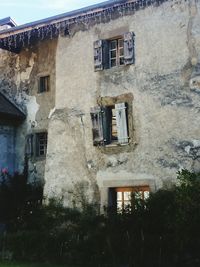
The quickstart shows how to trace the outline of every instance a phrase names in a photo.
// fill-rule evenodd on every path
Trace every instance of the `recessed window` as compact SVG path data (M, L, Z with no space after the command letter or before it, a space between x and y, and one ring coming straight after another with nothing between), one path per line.
M109 198L110 206L111 206L119 212L127 211L131 211L135 206L137 201L144 201L148 199L149 197L150 190L149 186L136 186L134 187L130 187L110 188L109 191Z
M105 40L98 40L94 42L94 67L95 71L112 68L117 66L134 64L135 59L134 48L135 36L133 32L128 32L118 37Z
M39 86L38 91L39 93L48 92L50 89L50 77L49 75L47 76L43 76L39 77Z
M91 113L93 136L93 144L96 146L107 145L112 144L116 145L118 144L123 145L128 144L129 140L128 133L128 120L127 111L128 107L127 103L116 103L116 104L109 106L107 106L95 107L91 109Z

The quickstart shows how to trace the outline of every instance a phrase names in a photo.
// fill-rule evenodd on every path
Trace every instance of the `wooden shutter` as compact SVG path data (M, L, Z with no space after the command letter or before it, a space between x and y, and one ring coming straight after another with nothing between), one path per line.
M120 144L124 144L128 143L128 136L127 123L126 108L125 103L118 103L120 104L115 104L116 114L117 129L118 141Z
M125 65L134 64L135 59L134 50L134 42L135 36L133 32L129 32L124 34L124 63Z
M104 142L103 133L102 112L100 107L95 107L91 108L91 115L92 125L93 141L93 145L95 146L102 145Z
M95 71L98 71L103 69L103 44L102 40L98 40L94 42L94 67Z
M112 109L108 107L102 107L102 112L103 126L103 130L104 144L107 145L111 143L112 131Z
M33 135L31 134L27 136L26 139L25 151L26 155L31 157L33 154Z

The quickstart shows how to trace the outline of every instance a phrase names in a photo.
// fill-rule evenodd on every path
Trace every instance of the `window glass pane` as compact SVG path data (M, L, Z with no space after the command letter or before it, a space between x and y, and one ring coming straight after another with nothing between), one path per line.
M110 51L112 52L110 54L111 58L116 58L116 50L112 50L114 51Z
M132 192L124 192L124 200L131 200L131 196Z
M49 91L49 86L50 76L42 76L44 77L40 77L39 82L39 90L38 88L39 93L40 93L44 92Z
M122 192L117 192L117 201L122 200Z
M122 47L119 51L119 55L122 56L124 55L124 49Z
M144 200L145 200L149 198L149 191L144 191Z
M37 150L39 151L36 151L38 156L41 156L46 155L47 145L47 133L39 133L36 135L37 141L37 145L38 143Z
M122 207L122 202L117 202L117 210L120 211L122 210L123 206Z
M120 65L123 65L124 63L124 58L122 56L120 59Z
M111 59L110 63L111 67L117 66L116 65L116 59Z
M114 40L110 42L110 49L116 49L117 45L117 41L115 40Z

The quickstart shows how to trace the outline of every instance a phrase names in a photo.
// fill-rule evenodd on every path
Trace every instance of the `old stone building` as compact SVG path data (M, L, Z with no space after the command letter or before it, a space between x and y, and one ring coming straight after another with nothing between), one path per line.
M0 35L0 91L14 100L16 105L26 111L26 120L18 127L15 136L15 151L17 159L15 166L19 171L23 170L25 153L29 163L30 181L37 180L44 182L44 192L47 197L58 197L68 206L79 205L84 201L96 202L102 205L113 205L123 207L130 202L131 192L136 191L144 198L152 191L175 182L177 171L184 168L194 171L200 171L200 2L193 0L168 1L146 0L116 0L103 3L24 25L1 30Z

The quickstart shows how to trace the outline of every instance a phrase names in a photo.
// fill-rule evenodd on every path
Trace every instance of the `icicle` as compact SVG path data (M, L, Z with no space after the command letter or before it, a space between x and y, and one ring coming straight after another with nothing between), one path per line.
M28 45L30 45L31 33L31 31L28 31Z
M44 37L44 27L42 27L41 30L41 38L43 41Z
M24 42L24 33L23 32L19 34L20 39L19 37L20 41L19 39L20 43L22 43L23 48L25 43Z
M40 28L37 28L38 38L40 38Z
M6 38L4 38L3 40L3 44L6 48L7 43Z
M9 36L8 39L8 46L9 50L11 50L12 42L12 36Z
M56 35L59 35L60 33L59 23L56 23Z
M53 37L52 26L50 28L50 39L52 40Z

